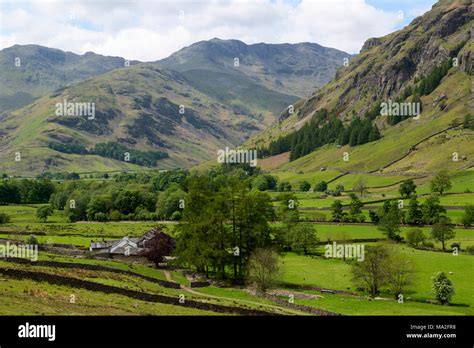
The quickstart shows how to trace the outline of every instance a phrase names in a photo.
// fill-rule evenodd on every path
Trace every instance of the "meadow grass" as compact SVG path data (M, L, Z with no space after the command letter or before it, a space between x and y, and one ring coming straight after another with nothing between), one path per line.
M451 253L447 253L419 250L401 245L394 245L406 258L412 260L416 268L415 279L412 285L407 286L405 292L405 298L409 300L415 300L424 302L428 299L434 299L431 291L432 277L439 271L444 271L453 282L456 293L452 301L456 307L455 312L469 314L474 314L474 286L472 282L474 278L473 256L464 254L455 256ZM323 257L298 255L293 253L288 253L282 258L283 266L283 274L280 278L280 282L284 283L310 285L333 289L350 291L360 293L352 280L352 274L350 262L345 262L339 259L327 259ZM362 314L355 308L355 313ZM389 293L383 297L391 297ZM405 313L400 309L400 314ZM420 314L419 311L413 314Z

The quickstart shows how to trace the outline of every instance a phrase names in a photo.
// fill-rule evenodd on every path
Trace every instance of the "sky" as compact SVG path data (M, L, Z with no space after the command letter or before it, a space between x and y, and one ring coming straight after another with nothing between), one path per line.
M383 36L401 28L431 8L436 0L144 0L54 0L40 1L0 0L0 49L17 44L36 44L81 54L90 51L100 54L116 56L143 61L152 61L164 58L184 47L198 41L215 38L240 40L248 44L263 42L268 43L288 43L311 42L345 51L354 54L358 53L367 38Z

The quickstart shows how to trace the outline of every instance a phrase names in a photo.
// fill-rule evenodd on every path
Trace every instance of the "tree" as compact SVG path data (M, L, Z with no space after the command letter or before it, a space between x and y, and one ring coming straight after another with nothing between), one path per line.
M416 188L417 186L412 179L409 179L409 180L402 181L404 182L400 185L399 191L402 197L407 198L411 197L412 195L416 193Z
M307 223L300 223L295 226L292 232L290 238L291 247L296 250L303 250L305 256L308 254L308 250L317 246L319 240L317 239L316 231L312 225Z
M245 273L250 255L255 249L268 247L272 241L269 220L274 219L275 214L268 194L250 189L247 181L232 173L228 175L221 174L214 177L209 175L193 174L186 181L185 185L187 192L184 199L186 203L180 223L176 227L176 262L194 268L200 272L205 272L207 276L212 271L218 278L226 278L228 270L233 270L234 278L242 278Z
M382 231L389 239L394 240L398 240L399 238L400 226L400 222L401 218L400 213L397 202L393 201L388 211L389 212L384 213L379 222L378 229Z
M450 224L450 219L445 217L441 217L438 221L438 222L433 225L431 233L432 237L436 240L442 243L442 249L445 250L445 243L446 241L454 238L455 236L455 232L453 228Z
M278 253L271 249L257 248L252 254L249 261L248 270L248 279L256 286L257 290L263 293L270 287L280 273L280 265Z
M292 189L292 187L290 183L286 181L279 183L278 186L278 191L281 192L290 192Z
M306 192L310 190L311 186L311 185L308 181L304 181L300 183L300 191Z
M299 214L298 207L299 203L297 198L295 194L291 193L283 193L278 196L278 200L280 203L277 208L277 215L281 222L285 224L292 223L297 223L299 220Z
M474 116L472 115L466 114L464 118L463 124L463 128L474 130Z
M60 192L53 193L51 196L49 201L53 209L60 210L64 210L64 208L67 202L68 196L68 192L64 191L58 191Z
M36 213L36 218L42 222L46 222L49 216L50 216L53 214L53 210L51 206L50 205L47 205L37 208Z
M419 109L420 115L423 109L423 107L420 95L417 93L413 95L411 102L414 104L419 104Z
M380 220L380 217L377 212L373 210L369 210L369 217L371 221L375 224L378 224Z
M439 193L441 196L447 190L449 190L452 186L449 175L447 171L448 170L441 170L441 171L437 173L435 177L431 180L430 185L431 191L435 193Z
M87 205L87 209L86 211L88 221L104 221L107 219L107 215L111 208L112 204L110 196L97 195L99 196L93 196Z
M165 191L159 193L156 204L156 211L158 218L163 219L170 219L173 213L181 211L184 207L184 203L185 193L178 184L174 183L168 187Z
M277 179L276 177L269 174L265 174L264 176L267 182L267 186L269 190L274 190L277 186Z
M262 175L258 175L260 176L256 176L251 182L252 189L253 188L254 188L260 191L264 191L268 189L268 184L266 178Z
M362 197L367 188L365 183L361 177L354 185L353 190L356 192L360 193L361 198Z
M374 124L371 130L368 138L368 142L370 142L378 140L382 137L381 136L378 128L377 125Z
M408 211L406 218L406 223L412 225L421 225L423 222L423 213L418 203L416 196L413 196L410 200L409 204Z
M422 243L426 240L426 236L420 228L413 228L408 231L406 236L409 244L416 247L421 243Z
M349 195L351 199L350 205L349 214L351 218L351 221L355 222L360 221L364 221L365 217L362 212L361 208L362 208L363 204L359 199L353 192Z
M188 176L188 172L180 169L176 169L178 170L173 170L161 172L152 178L152 183L154 187L157 191L163 191L167 189L171 184L176 183L182 185Z
M360 262L355 262L352 267L353 279L355 282L367 289L372 297L375 297L378 293L381 286L387 282L387 275L386 268L389 261L389 253L388 248L384 245L380 244L373 246L367 246L365 249L364 261Z
M38 239L37 239L35 235L31 234L26 241L27 244L30 245L39 245Z
M120 211L122 214L127 215L134 213L137 208L141 206L145 208L149 211L155 210L156 201L156 197L151 193L144 190L136 189L128 189L124 190L121 190L114 194L112 198L113 204L113 209Z
M389 256L387 261L385 264L386 282L389 287L393 293L396 299L398 299L399 295L403 293L405 286L412 283L414 279L415 268L413 262L394 248L389 249Z
M352 148L352 146L356 146L358 144L358 140L360 129L359 127L353 127L351 131L349 140L349 144Z
M336 199L332 205L333 210L332 215L332 220L336 222L340 222L343 221L344 215L346 215L343 211L343 207L341 201L338 199Z
M461 221L464 227L468 227L471 226L474 221L474 205L470 204L467 204L465 207L464 212L462 216Z
M436 299L442 304L449 303L452 297L455 293L454 287L450 279L446 276L444 272L438 272L433 279L432 289Z
M158 268L160 263L164 262L164 257L171 255L175 247L175 240L171 237L159 229L154 229L152 238L146 241L146 243L144 246L144 251L142 251L141 255L146 257L150 261L154 263L156 268Z
M427 224L432 224L436 222L440 219L441 215L442 214L446 213L446 209L440 205L440 201L438 197L434 196L429 196L426 200L421 206L422 213L423 217L423 222Z
M344 187L342 184L338 184L337 186L336 184L336 187L334 191L333 196L340 196L342 192L343 192L345 188Z
M324 181L322 181L318 183L314 186L314 191L321 192L322 192L326 191L327 187L327 183Z
M81 192L77 191L70 196L65 208L65 214L70 222L74 222L88 219L87 218L87 206L90 200L89 194L85 192Z
M21 203L22 201L22 196L19 185L16 182L7 180L5 181L0 182L0 204L11 203Z
M0 224L4 224L9 222L10 220L10 216L4 213L0 213Z
M54 185L51 181L47 180L30 180L24 179L19 182L22 198L22 202L35 204L36 203L45 203L49 202L50 196L54 193L55 189Z

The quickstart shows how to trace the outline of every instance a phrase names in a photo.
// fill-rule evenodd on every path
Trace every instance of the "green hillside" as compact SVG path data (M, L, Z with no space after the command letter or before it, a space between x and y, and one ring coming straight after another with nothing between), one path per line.
M0 112L17 108L29 104L34 100L47 94L57 89L62 88L75 82L118 68L124 67L126 59L119 57L107 57L90 52L80 55L37 45L16 45L0 50L0 69L2 73L0 77ZM129 64L135 64L138 62L134 61Z
M52 95L40 99L29 106L4 115L0 128L4 135L0 146L2 157L1 171L16 174L61 170L100 171L134 169L138 167L124 161L85 154L78 150L91 150L96 144L109 142L118 143L130 150L166 153L169 158L158 161L161 169L173 166L187 166L212 157L218 149L242 142L249 132L257 130L270 123L272 118L268 112L252 118L247 115L236 115L226 106L193 88L177 73L159 69L154 64L142 64L123 69L116 70L76 84ZM56 115L56 104L65 102L95 103L95 117ZM15 161L15 152L21 152L22 161Z
M275 172L316 172L322 168L343 172L357 172L364 173L375 172L393 175L400 173L429 174L444 168L452 171L469 169L474 164L474 132L471 124L473 106L471 86L472 72L472 53L473 49L470 30L474 19L467 3L437 3L431 11L416 19L406 28L385 37L367 40L359 54L345 67L338 70L335 78L311 97L296 102L294 113L248 141L244 146L265 149L280 138L299 131L302 136L293 137L292 143L280 151L294 151L315 142L317 135L302 132L316 114L320 118L322 109L327 110L327 118L320 121L320 128L333 118L339 118L347 128L356 119L369 120L380 130L381 139L367 142L360 145L343 143L340 137L332 142L318 146L307 155L294 156L281 154L261 159L262 167ZM414 98L419 98L422 112L418 117L384 116L374 107L384 102L395 101L406 103L413 102ZM440 65L451 62L445 73L438 72ZM458 160L452 160L454 152Z

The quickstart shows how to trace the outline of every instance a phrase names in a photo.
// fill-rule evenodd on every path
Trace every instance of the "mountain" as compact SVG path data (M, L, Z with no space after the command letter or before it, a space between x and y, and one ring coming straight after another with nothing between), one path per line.
M17 108L28 104L37 98L43 96L52 91L69 85L74 82L88 78L124 66L125 58L103 56L90 52L80 55L37 45L15 45L0 51L0 87L0 113L7 110ZM131 64L137 64L134 60Z
M340 61L330 63L339 66L346 54L313 44L290 45L246 45L237 41L213 40L207 44L198 43L203 69L189 70L178 64L171 68L174 55L163 61L147 63L133 62L132 66L125 66L123 59L99 56L91 53L80 56L38 46L17 46L1 51L4 60L11 61L19 52L23 52L20 70L16 70L9 65L4 79L11 85L9 99L16 102L16 106L36 99L28 105L16 110L11 102L7 110L0 114L0 171L21 175L52 171L66 171L82 172L124 170L137 170L144 166L161 168L188 167L205 160L215 158L217 150L238 145L272 124L286 107L298 99L295 95L285 94L269 87L273 73L283 75L289 80L291 74L303 74L295 67L313 66L303 62L294 65L292 72L284 60L298 62L298 57L289 57L291 52L317 50L321 62L326 51L340 57ZM234 56L237 51L248 52L239 56L243 73L223 63L225 54L216 55L216 47L239 46L225 53ZM266 79L249 76L249 63L257 67L267 63ZM95 115L75 113L93 105ZM15 161L15 153L21 153L22 161ZM28 96L22 100L17 100L20 93ZM302 60L309 60L307 53L301 55ZM175 56L187 55L185 49ZM67 113L70 104L73 109ZM130 158L125 159L125 152Z
M158 62L162 67L179 71L197 86L215 86L213 90L217 95L222 86L226 89L239 87L225 83L230 79L239 76L239 84L248 84L253 89L256 84L277 93L301 97L308 96L315 88L319 88L330 80L338 67L342 66L345 58L350 59L351 55L336 49L324 47L314 43L284 44L271 44L261 43L249 45L237 40L222 40L217 38L207 41L201 41L184 48L168 57Z
M471 1L438 2L426 13L401 30L380 38L373 38L366 41L359 54L350 61L347 67L340 67L333 80L310 96L295 103L294 113L284 113L281 121L249 140L245 145L251 147L259 147L269 158L260 162L276 170L286 170L302 172L318 171L322 168L333 168L341 171L425 173L441 169L459 170L472 167L474 156L474 134L469 126L473 108L471 84L473 69L473 18ZM402 115L383 116L383 106L392 103L414 103L421 102L421 113L418 118ZM381 138L367 142L371 127L377 127L381 134ZM453 153L457 153L462 160L453 161ZM351 158L344 160L344 152ZM349 138L355 141L351 144L347 143Z
M219 148L243 142L249 132L261 129L262 125L269 122L261 116L238 115L226 106L193 88L179 73L158 68L155 64L144 63L109 72L73 85L39 99L26 107L2 115L0 127L0 152L3 158L0 171L19 173L66 170L79 172L109 170L139 169L138 163L134 161L137 157L158 156L160 169L175 166L186 167L213 156ZM95 114L57 114L58 103L61 107L66 103L94 103ZM101 153L94 145L110 143L108 154ZM22 160L14 162L15 152L21 152ZM131 161L124 160L125 152L131 153Z

